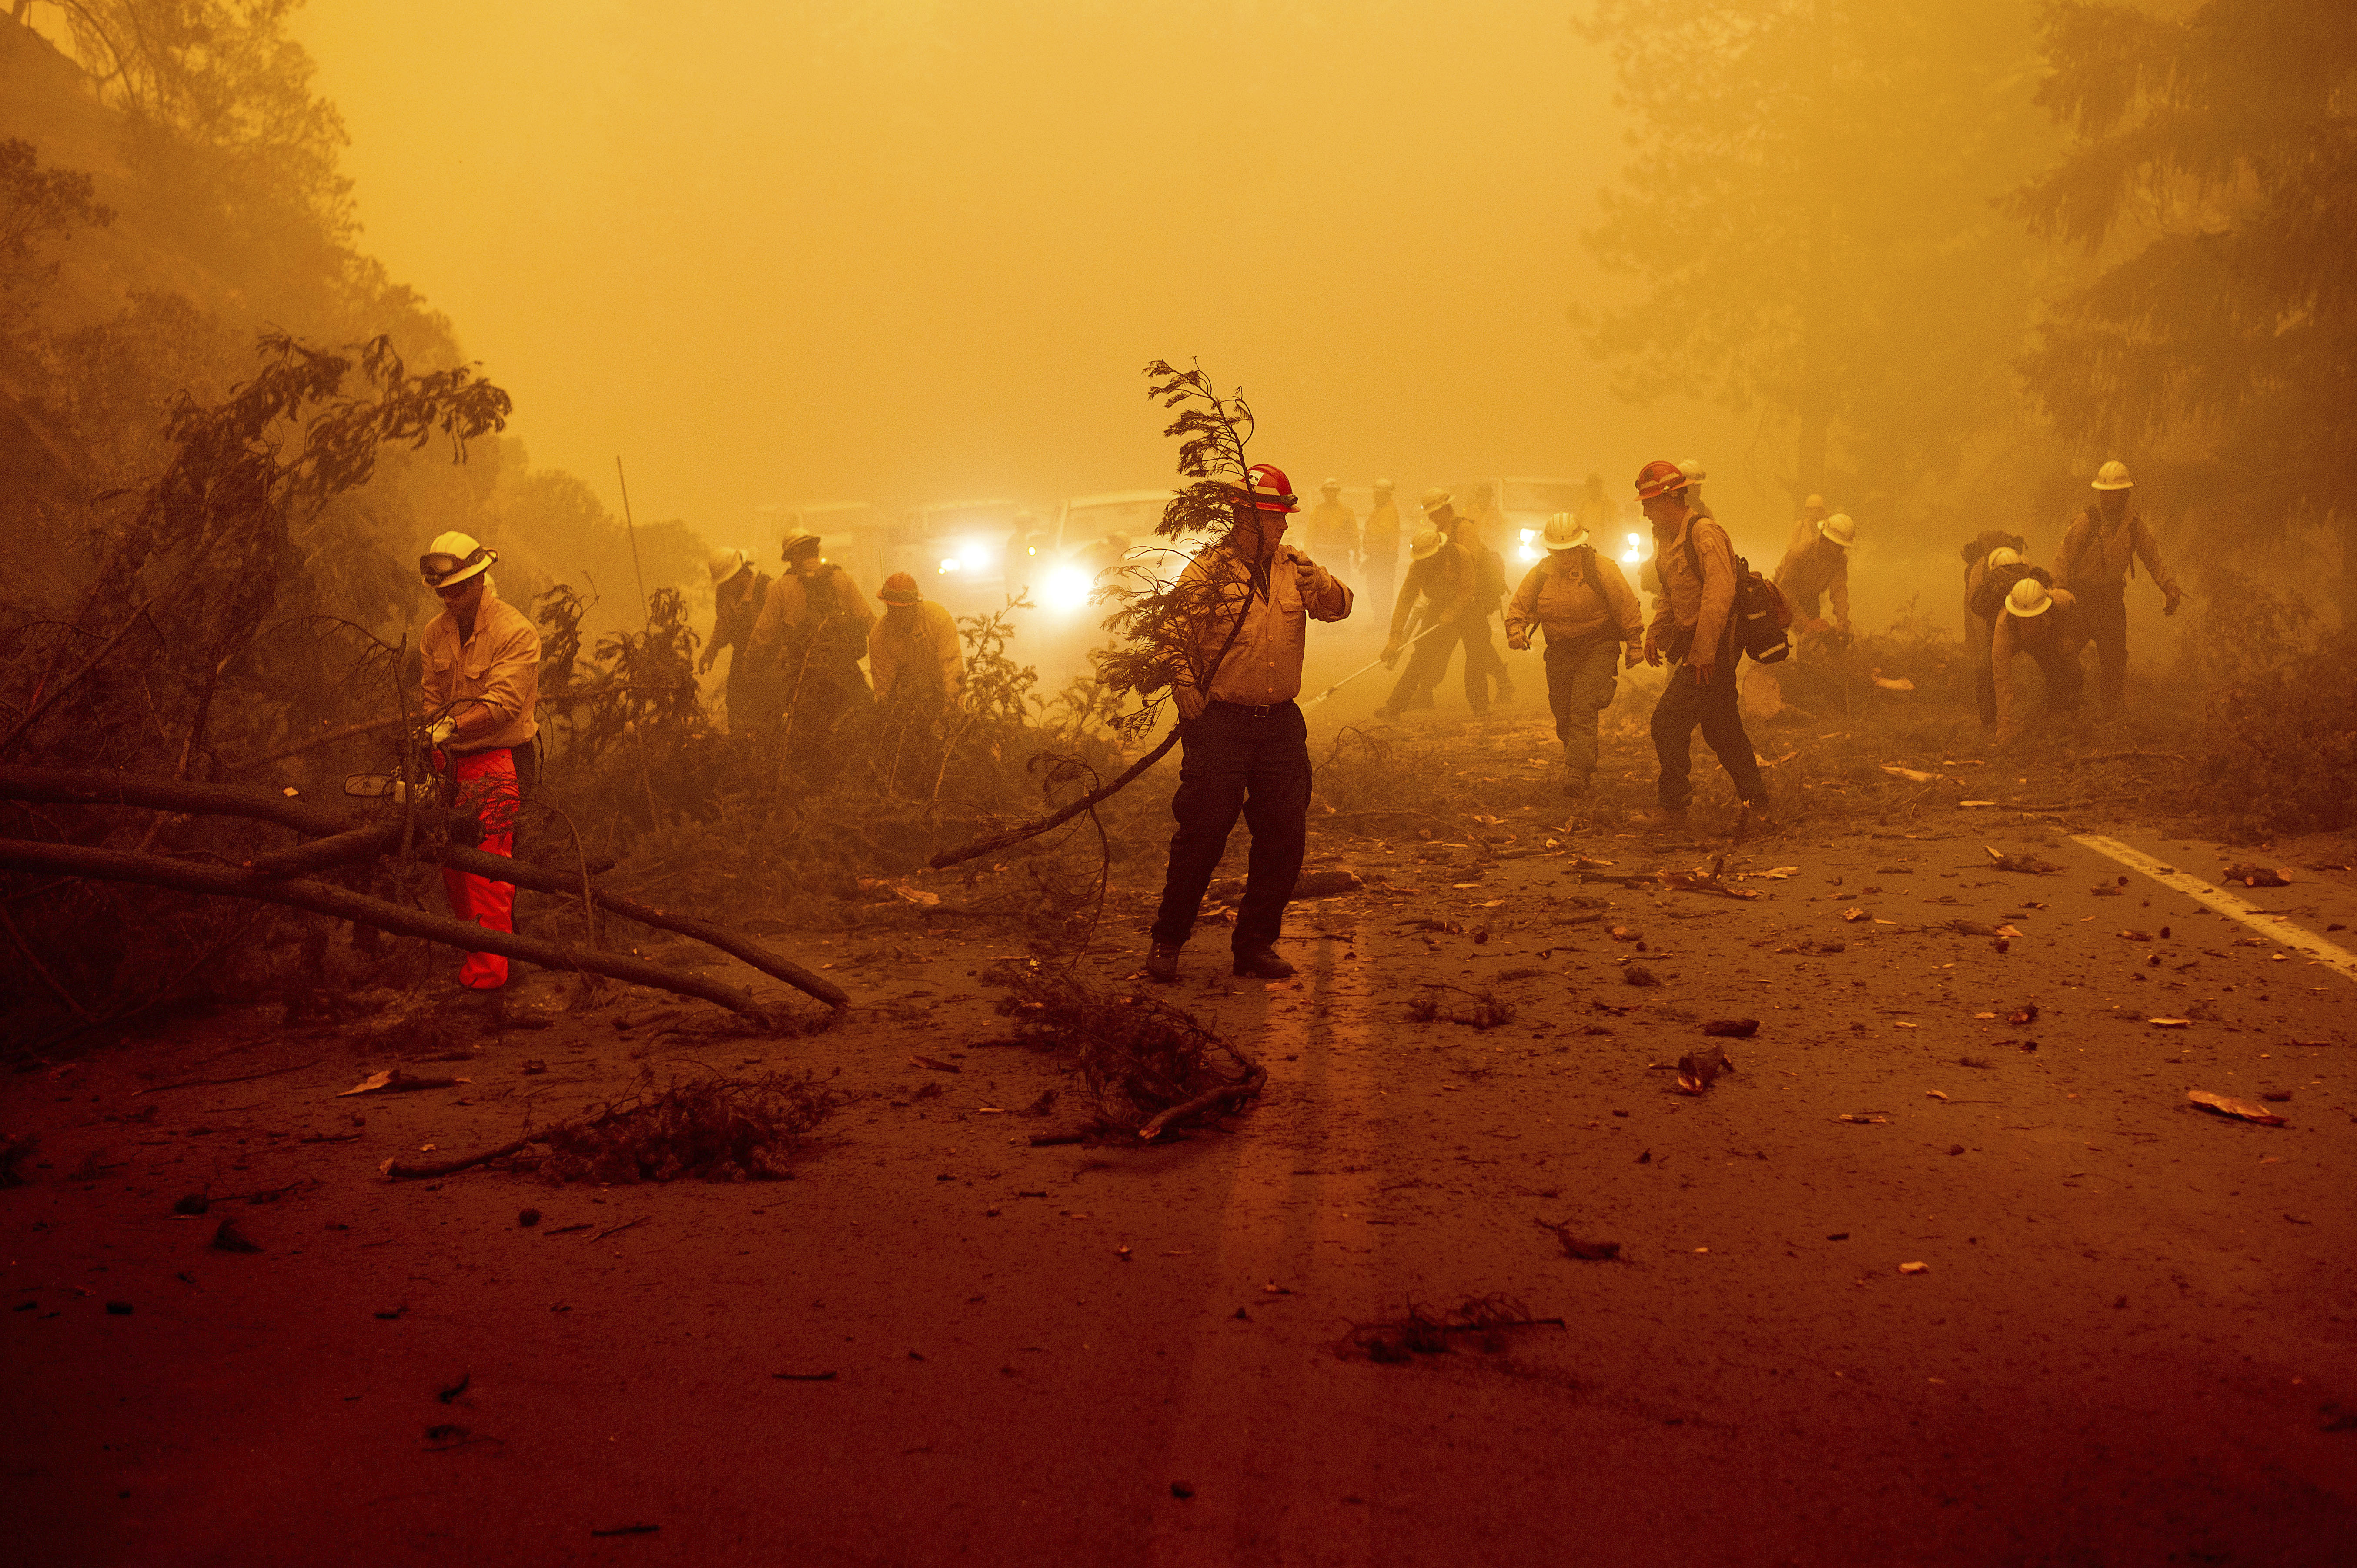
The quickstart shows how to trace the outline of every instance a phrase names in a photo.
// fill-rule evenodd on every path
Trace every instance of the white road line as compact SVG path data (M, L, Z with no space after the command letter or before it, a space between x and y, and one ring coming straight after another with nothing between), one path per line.
M2276 946L2298 952L2350 978L2357 981L2357 956L2190 874L2179 871L2116 840L2095 835L2073 835L2073 840L2258 931Z

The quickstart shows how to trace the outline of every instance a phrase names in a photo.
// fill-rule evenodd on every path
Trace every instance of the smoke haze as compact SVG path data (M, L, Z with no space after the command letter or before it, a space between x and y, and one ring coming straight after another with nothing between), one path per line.
M683 516L714 542L750 545L754 505L853 496L891 505L970 494L1032 499L1168 483L1172 457L1136 371L1148 358L1198 356L1224 385L1243 384L1264 415L1259 452L1299 480L1392 474L1406 488L1486 472L1626 476L1647 456L1705 455L1722 476L1738 467L1738 420L1683 399L1639 411L1613 402L1565 314L1602 287L1577 235L1626 157L1607 58L1573 33L1565 11L1524 4L1112 6L1073 0L990 5L905 0L705 6L660 16L623 5L313 2L299 21L325 95L344 113L366 248L454 319L465 349L517 397L519 432L539 462L572 469L612 499L612 456L626 456L640 515Z

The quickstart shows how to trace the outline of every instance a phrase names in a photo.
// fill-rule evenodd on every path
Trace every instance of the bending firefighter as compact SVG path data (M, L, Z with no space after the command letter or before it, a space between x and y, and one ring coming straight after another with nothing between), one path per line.
M441 534L420 560L420 575L445 607L421 633L422 695L436 766L446 770L456 789L455 807L474 815L483 827L478 848L488 854L511 856L522 797L537 778L535 704L542 639L527 616L498 597L488 570L498 556L464 533ZM492 931L513 932L514 885L446 869L443 877L452 914ZM460 985L474 991L496 991L509 980L509 960L494 953L472 952L460 966Z
M1258 464L1249 470L1250 497L1237 502L1227 535L1198 553L1180 575L1172 693L1181 717L1182 762L1170 810L1177 820L1161 903L1152 928L1148 972L1156 981L1173 982L1206 890L1240 813L1251 836L1247 877L1232 936L1234 975L1281 980L1296 972L1274 949L1303 860L1312 777L1303 715L1297 705L1308 620L1340 621L1351 613L1352 591L1283 536L1297 502L1282 470Z
M1506 609L1507 645L1517 651L1529 649L1532 628L1544 628L1546 639L1544 660L1549 702L1567 767L1566 791L1576 797L1589 793L1598 757L1598 717L1614 699L1620 647L1627 645L1629 664L1637 662L1643 636L1641 609L1616 561L1597 552L1588 531L1569 512L1555 514L1544 526L1544 542L1548 556L1527 574Z

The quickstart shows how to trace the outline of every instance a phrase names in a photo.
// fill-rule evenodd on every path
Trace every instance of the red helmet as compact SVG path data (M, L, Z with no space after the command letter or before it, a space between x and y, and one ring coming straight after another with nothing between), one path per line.
M1286 475L1280 469L1271 465L1254 465L1247 473L1254 510L1291 513L1297 510L1298 499L1294 494Z
M921 602L921 594L912 575L906 572L897 572L887 578L876 597L887 603L898 606L914 605Z
M1677 464L1663 459L1646 463L1636 478L1637 495L1641 501L1669 494L1685 488L1690 481Z

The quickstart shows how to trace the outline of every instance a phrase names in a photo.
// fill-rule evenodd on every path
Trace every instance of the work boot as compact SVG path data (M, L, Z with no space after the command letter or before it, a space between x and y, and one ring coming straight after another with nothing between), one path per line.
M1575 799L1587 798L1592 791L1592 776L1575 772L1567 775L1565 784L1566 796Z
M1182 948L1181 944L1156 941L1151 946L1146 967L1147 975L1155 981L1167 983L1178 982L1178 961Z
M1292 977L1296 972L1295 967L1277 954L1272 946L1263 945L1234 952L1233 975L1268 980L1281 980Z

